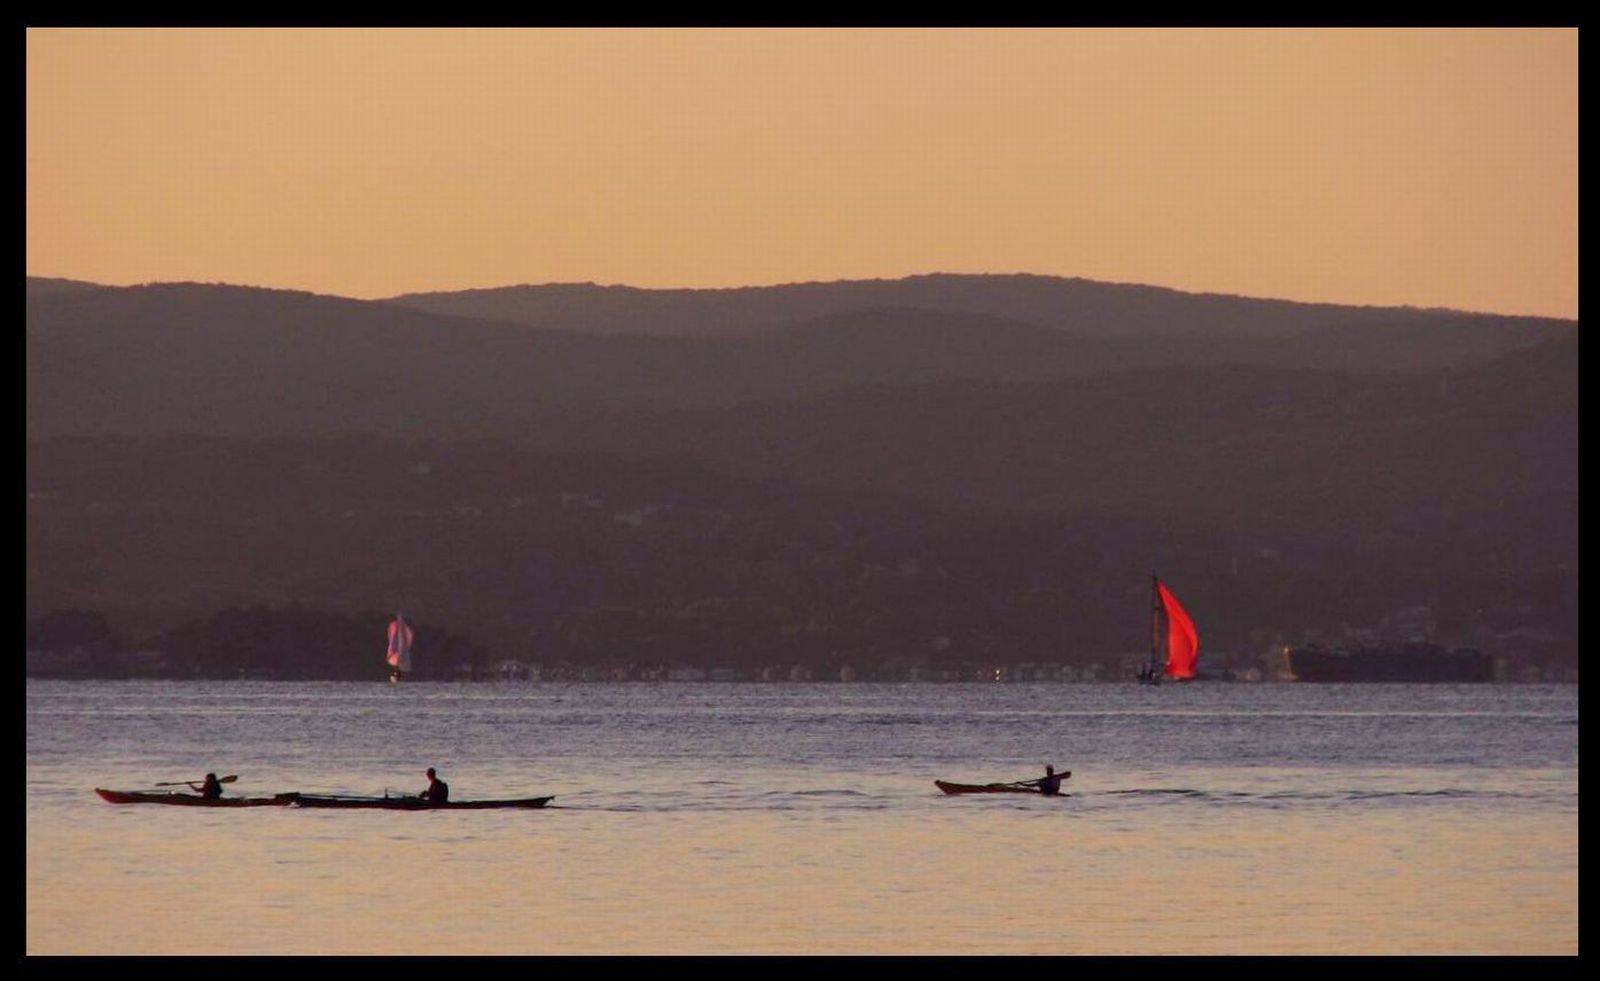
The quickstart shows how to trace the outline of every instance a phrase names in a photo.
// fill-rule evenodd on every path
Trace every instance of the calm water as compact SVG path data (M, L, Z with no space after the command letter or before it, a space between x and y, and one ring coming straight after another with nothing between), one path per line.
M1576 953L1578 949L1578 695L1576 686L1056 685L438 685L29 681L27 688L27 953L1054 953ZM362 794L421 790L427 765L437 766L457 799L557 795L547 811L409 812L111 806L91 788L142 789L155 781L238 773L229 795L297 790ZM1036 777L1046 761L1074 770L1069 797L939 795L934 778L979 782Z

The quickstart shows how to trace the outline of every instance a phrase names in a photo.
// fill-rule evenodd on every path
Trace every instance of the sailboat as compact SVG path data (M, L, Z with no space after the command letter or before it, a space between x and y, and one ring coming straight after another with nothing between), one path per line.
M1186 680L1195 678L1198 662L1199 639L1194 623L1170 589L1152 573L1151 643L1150 662L1138 672L1141 684L1159 684L1163 675L1174 680Z
M404 620L402 615L397 612L396 618L388 625L388 644L386 660L390 668L390 683L397 683L412 670L411 653L413 638L413 630Z

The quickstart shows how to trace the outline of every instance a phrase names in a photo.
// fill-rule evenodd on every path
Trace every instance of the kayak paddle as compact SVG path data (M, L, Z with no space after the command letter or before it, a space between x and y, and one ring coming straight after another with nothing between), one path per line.
M196 783L204 783L203 778L198 780L190 781L159 782L152 785L159 787L185 785ZM224 776L217 779L219 783L230 783L238 781L238 774Z

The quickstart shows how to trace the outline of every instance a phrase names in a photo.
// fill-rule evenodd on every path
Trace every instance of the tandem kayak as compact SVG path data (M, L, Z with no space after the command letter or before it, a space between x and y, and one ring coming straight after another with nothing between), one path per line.
M993 783L981 785L960 784L935 779L935 785L946 794L999 793L1041 793L1040 787L1019 783ZM1070 776L1070 773L1062 774L1063 778Z
M348 797L290 793L279 795L281 802L294 806L312 808L359 808L405 810L521 808L526 809L544 808L553 796L503 800L451 801L436 803L413 797Z
M198 795L174 792L126 792L96 788L95 792L105 801L114 804L126 804L141 803L207 807L230 807L283 806L290 803L289 795L279 795L269 798L226 797L206 798Z

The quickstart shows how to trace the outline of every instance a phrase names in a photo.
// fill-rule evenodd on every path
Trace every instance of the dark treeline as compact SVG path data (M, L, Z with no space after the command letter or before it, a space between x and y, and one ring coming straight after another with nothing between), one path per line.
M282 608L231 608L183 621L150 637L123 636L114 631L104 615L95 611L55 610L29 621L29 650L68 655L45 660L29 669L34 675L77 677L167 677L205 679L268 678L279 680L375 680L385 677L380 639L391 615L372 612L350 614L292 605ZM465 668L476 674L488 674L490 654L482 645L427 623L411 622L418 645L431 654L414 665L414 680L451 680Z
M188 670L291 669L322 677L380 677L385 613L398 608L463 639L448 654L426 634L418 639L418 672L430 677L501 658L578 664L809 665L1050 661L1083 663L1147 646L1149 572L1168 578L1200 622L1208 652L1261 652L1270 646L1381 626L1400 609L1429 605L1442 638L1460 644L1518 628L1544 630L1576 647L1576 574L1557 568L1438 568L1424 543L1396 538L1369 562L1349 563L1317 541L1278 540L1269 548L1224 526L1131 514L953 510L884 495L806 490L782 482L733 479L689 464L522 452L499 442L429 444L376 440L98 440L32 442L29 446L29 610L94 610L104 614L126 645L164 647ZM239 611L295 608L300 611L251 626Z
M383 675L380 645L373 639L382 637L391 614L371 613L347 614L295 606L279 609L258 607L226 609L206 618L185 622L151 639L147 646L163 655L177 675L205 678L226 678L246 674L282 679L369 680ZM488 652L482 645L427 623L411 621L418 645L432 655L414 665L414 677L419 680L444 680L453 677L456 665L487 666Z

